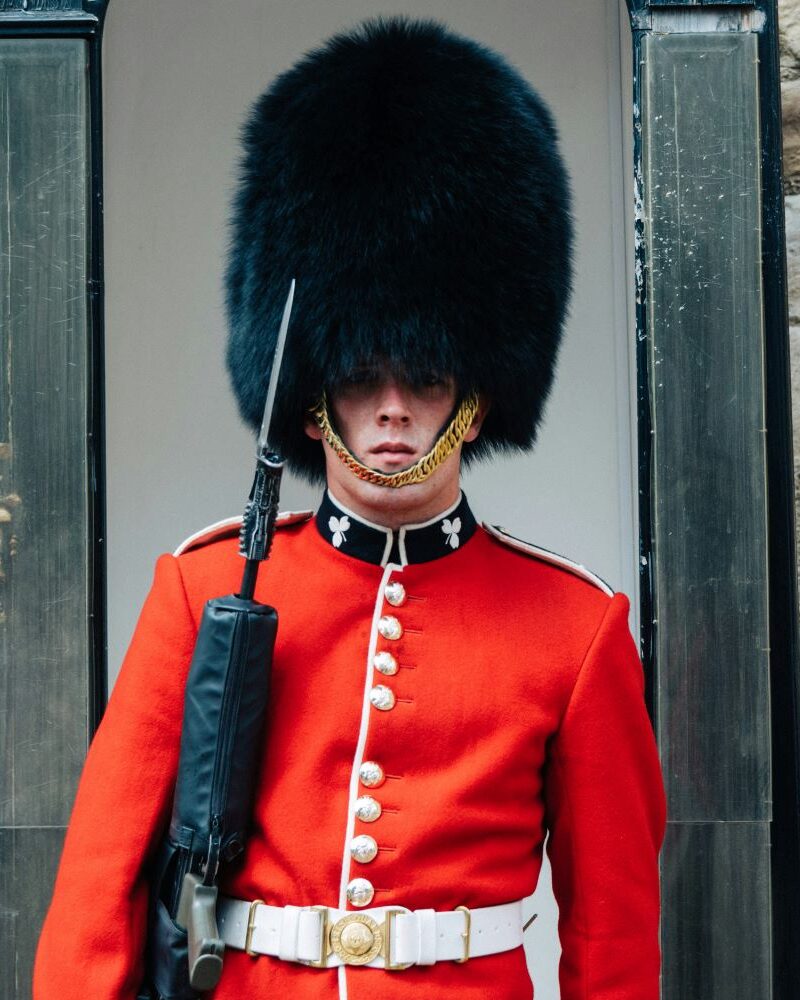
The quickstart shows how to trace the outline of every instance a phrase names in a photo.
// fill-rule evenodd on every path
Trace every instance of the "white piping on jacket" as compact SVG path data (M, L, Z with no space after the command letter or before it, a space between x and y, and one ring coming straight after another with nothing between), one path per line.
M203 528L184 539L174 551L172 555L176 557L201 542L212 539L216 533L225 533L229 530L240 526L243 520L242 515L236 515L213 523ZM284 527L307 520L313 516L313 511L308 510L295 512L287 511L279 513L276 519L276 527Z
M385 568L381 578L375 603L369 641L359 734L352 767L349 792L338 907L343 910L347 908L346 890L351 867L350 844L353 836L355 821L355 805L359 790L359 769L361 765L369 727L371 705L369 697L373 679L373 659L376 650L378 637L378 622L381 616L385 588L389 578L394 571L402 572L402 567L390 562ZM346 966L342 965L338 971L339 1000L347 1000Z
M492 536L506 546L534 557L563 569L595 585L609 596L614 596L615 592L608 583L582 565L575 562L562 555L534 545L511 535L499 527L483 522L484 529Z

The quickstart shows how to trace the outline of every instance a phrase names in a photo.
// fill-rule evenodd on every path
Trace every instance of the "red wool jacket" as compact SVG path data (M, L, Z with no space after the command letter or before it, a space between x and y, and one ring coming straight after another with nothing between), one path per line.
M465 502L445 520L392 534L358 521L325 501L318 518L280 528L255 597L278 608L280 617L270 709L251 835L243 858L225 873L221 891L228 896L277 904L345 906L348 881L364 876L375 889L372 904L443 910L499 904L525 897L535 889L547 830L563 951L560 970L562 1000L658 1000L658 855L666 816L657 752L644 704L642 668L627 623L629 602L568 567L516 550L474 522ZM133 1000L142 978L148 889L144 867L168 823L179 749L183 690L204 601L238 589L243 565L234 536L217 530L176 556L163 554L101 726L89 750L37 954L33 1000ZM228 948L215 1000L290 997L294 1000L525 1000L533 994L523 949L399 972L365 968L319 969ZM364 832L376 839L379 854L367 864L351 859L349 843ZM355 797L368 793L381 803L381 815L369 824L354 816ZM359 781L360 763L378 762L386 777L381 787L365 789ZM372 706L368 692L378 682L390 688L396 700L389 711ZM400 639L383 638L376 628L381 615L394 615L403 627ZM373 657L382 651L395 657L396 673L379 674ZM401 607L387 604L385 587L399 581L405 592ZM65 955L80 956L80 962L65 971Z

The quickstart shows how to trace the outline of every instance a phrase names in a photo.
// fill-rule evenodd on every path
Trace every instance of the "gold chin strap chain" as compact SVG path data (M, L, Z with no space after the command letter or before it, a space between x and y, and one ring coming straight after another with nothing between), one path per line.
M430 476L434 471L462 442L473 421L478 409L478 396L473 392L463 399L455 415L429 451L410 468L389 474L379 472L364 465L350 452L333 427L328 414L326 397L323 392L320 403L311 411L326 441L338 457L358 478L377 485L395 488L422 482Z

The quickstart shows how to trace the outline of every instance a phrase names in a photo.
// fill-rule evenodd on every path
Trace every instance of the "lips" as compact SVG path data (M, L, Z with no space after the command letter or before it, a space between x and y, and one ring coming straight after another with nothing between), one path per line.
M396 471L412 463L416 450L409 445L402 442L392 441L384 441L369 450L370 462L374 467L383 466L383 471Z
M370 449L370 454L376 455L385 453L413 455L415 450L410 446L401 442L383 442L378 445Z

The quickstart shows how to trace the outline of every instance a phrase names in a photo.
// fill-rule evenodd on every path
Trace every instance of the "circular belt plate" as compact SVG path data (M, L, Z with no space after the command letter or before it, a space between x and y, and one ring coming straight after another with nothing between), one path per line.
M349 914L336 922L331 929L330 936L332 950L345 964L354 965L367 964L380 954L383 942L382 929L375 920L364 914Z

